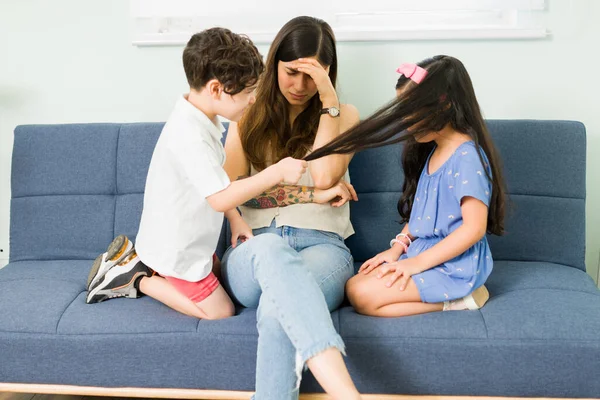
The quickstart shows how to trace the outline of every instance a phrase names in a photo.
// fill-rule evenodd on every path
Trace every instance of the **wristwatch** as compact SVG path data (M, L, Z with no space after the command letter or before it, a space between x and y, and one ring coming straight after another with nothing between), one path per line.
M326 114L330 115L332 117L339 117L340 113L340 112L339 108L335 107L331 107L327 108L323 108L320 113L321 115Z

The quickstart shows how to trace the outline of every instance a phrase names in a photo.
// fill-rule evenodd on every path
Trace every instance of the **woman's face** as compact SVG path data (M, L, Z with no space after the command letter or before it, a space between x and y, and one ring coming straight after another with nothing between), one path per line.
M291 68L290 66L293 62L288 62L278 61L278 83L280 91L289 103L294 106L303 106L318 92L317 87L312 78L307 74L303 73ZM326 71L329 72L329 67L325 67ZM304 57L307 58L316 59L316 57Z

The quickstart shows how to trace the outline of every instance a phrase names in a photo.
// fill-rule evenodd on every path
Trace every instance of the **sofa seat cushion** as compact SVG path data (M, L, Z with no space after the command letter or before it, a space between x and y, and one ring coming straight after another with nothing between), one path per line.
M86 272L93 261L51 260L53 261L24 261L11 263L0 271L0 328L0 332L43 333L48 334L57 332L60 319L66 311L83 292L86 280Z
M579 269L555 264L526 262L498 261L487 283L491 298L481 310L441 312L401 318L376 318L359 315L350 306L340 310L340 331L347 347L349 368L359 387L369 387L369 392L418 394L565 397L596 397L600 391L600 382L593 377L600 369L600 294L589 276Z
M239 316L223 321L201 321L178 313L151 298L145 297L136 300L120 298L96 304L85 304L85 283L92 260L53 260L51 261L24 261L11 263L0 271L0 332L49 333L70 335L186 333L215 334L248 334L256 336L255 315L252 310L239 310Z
M118 387L162 387L228 390L252 390L254 386L257 338L256 310L240 308L234 317L218 321L200 320L183 315L146 296L135 300L120 298L89 305L85 303L85 283L92 260L53 260L49 261L21 261L11 263L0 271L0 364L0 382ZM319 391L319 387L310 374L306 374L302 390ZM339 326L338 312L332 315L335 328Z
M359 315L348 306L332 314L332 320L346 342L348 366L360 390L366 393L565 397L591 397L600 392L600 385L594 377L600 369L600 343L596 336L600 329L600 297L589 276L575 268L552 264L499 261L487 284L492 297L482 310L435 313L403 318L376 318ZM219 321L202 321L184 316L147 297L135 300L116 299L93 305L85 304L85 283L91 259L61 261L24 261L12 263L0 271L0 352L3 356L0 371L3 382L39 383L115 387L170 387L233 390L253 390L257 335L255 310L239 309L235 317ZM311 392L320 390L313 378L306 373L301 390ZM107 362L121 367L107 369Z

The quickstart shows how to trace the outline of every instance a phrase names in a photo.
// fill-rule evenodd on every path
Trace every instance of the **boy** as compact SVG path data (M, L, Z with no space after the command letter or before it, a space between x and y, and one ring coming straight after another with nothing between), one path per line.
M138 297L139 291L182 313L199 318L216 319L231 316L234 312L233 304L213 272L219 261L214 254L225 214L231 225L233 243L251 238L253 233L237 211L235 207L284 181L295 185L308 166L305 161L288 158L284 159L252 177L231 183L223 168L225 153L221 141L224 128L216 116L220 115L232 121L239 121L245 109L255 101L254 90L264 66L259 52L249 39L222 28L211 28L192 36L183 53L184 68L190 88L190 93L180 98L162 131L153 154L147 177L141 221L135 247L125 236L119 236L95 262L89 275L87 303L94 303L115 297Z

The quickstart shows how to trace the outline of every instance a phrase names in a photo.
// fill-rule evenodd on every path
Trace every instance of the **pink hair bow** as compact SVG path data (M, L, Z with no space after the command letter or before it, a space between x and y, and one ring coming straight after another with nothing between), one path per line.
M397 68L396 72L401 74L418 84L422 81L427 74L427 71L421 67L415 64L411 63L404 63Z

